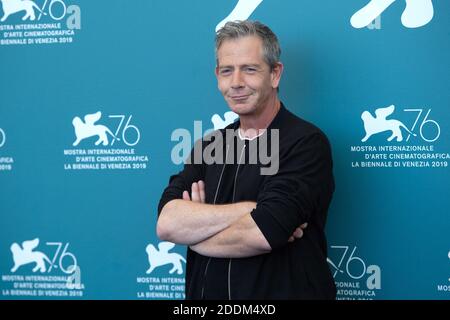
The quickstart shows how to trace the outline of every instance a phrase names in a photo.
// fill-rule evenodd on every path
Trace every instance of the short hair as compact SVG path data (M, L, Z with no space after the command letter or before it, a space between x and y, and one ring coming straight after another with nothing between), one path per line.
M269 27L257 21L243 20L245 21L229 21L216 33L215 40L215 50L216 62L218 66L218 50L224 41L237 39L248 36L257 36L262 40L263 50L263 59L269 66L272 71L279 61L281 53L281 50L277 36L273 32Z

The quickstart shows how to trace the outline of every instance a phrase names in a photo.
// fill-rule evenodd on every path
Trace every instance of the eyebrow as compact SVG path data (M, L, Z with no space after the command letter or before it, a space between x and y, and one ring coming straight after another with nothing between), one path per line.
M254 68L259 68L262 66L259 64L242 64L244 65L240 65L239 68L253 67ZM219 66L219 69L232 68L234 68L234 66L230 65L222 65L224 66Z

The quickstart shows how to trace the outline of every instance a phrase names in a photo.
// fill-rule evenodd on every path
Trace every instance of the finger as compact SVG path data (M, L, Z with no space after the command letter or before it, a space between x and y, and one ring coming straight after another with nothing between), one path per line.
M200 198L198 185L197 182L194 182L192 185L192 189L191 193L192 201L196 202L200 202Z
M205 184L201 179L198 183L200 199L201 203L205 203L206 194L205 193Z
M290 238L289 236L288 242L292 242L296 239L292 236Z
M300 226L301 229L305 229L308 225L308 223L305 223L301 225Z
M184 190L186 191L183 191L183 195L181 196L183 196L183 200L187 200L189 201L191 200L189 195L188 191Z
M293 236L296 238L301 238L303 235L303 230L300 228L298 228L294 231Z

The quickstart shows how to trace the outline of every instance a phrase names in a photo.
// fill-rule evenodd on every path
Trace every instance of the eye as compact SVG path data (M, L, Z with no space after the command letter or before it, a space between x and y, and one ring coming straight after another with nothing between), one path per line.
M231 69L229 68L222 68L224 69L220 69L219 74L223 76L225 76L231 74Z
M246 73L250 73L251 74L256 72L257 71L256 68L252 67L246 67L245 70Z

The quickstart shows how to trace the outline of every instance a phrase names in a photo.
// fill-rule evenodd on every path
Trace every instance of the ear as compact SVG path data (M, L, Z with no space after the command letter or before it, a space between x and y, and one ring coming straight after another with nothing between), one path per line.
M218 77L219 71L219 67L217 64L215 68L215 73L216 77Z
M219 82L219 67L220 66L216 65L215 70L215 74L217 82L217 86L220 91Z
M278 62L271 72L271 84L274 89L277 88L278 88L281 78L284 68L283 64L280 62Z

